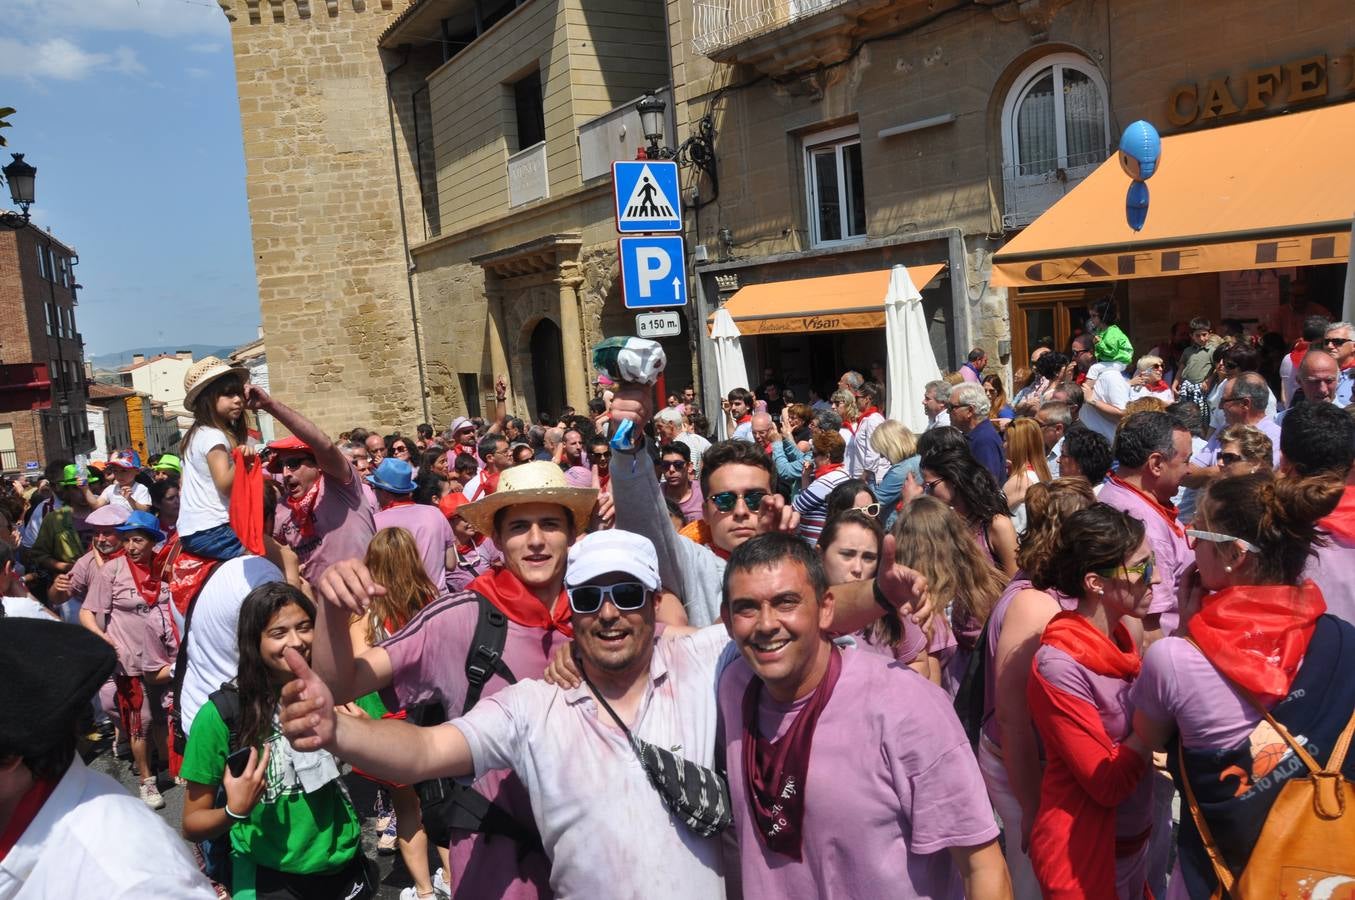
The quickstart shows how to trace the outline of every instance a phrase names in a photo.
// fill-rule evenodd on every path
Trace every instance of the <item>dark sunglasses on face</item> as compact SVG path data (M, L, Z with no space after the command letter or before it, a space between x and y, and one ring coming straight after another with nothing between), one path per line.
M648 599L648 592L642 583L635 582L623 582L605 586L582 585L566 590L572 612L583 614L592 614L600 610L604 601L609 599L618 611L633 611L642 608Z
M403 445L397 445L392 448L392 452L396 454L405 454L409 453L409 449Z
M1243 461L1243 458L1240 454L1228 452L1218 453L1218 462L1220 466L1226 467Z
M769 492L764 490L753 489L740 494L732 491L725 491L713 494L708 498L719 512L726 513L733 511L738 503L739 499L743 499L749 510L756 512Z
M280 470L285 471L291 470L293 471L301 469L304 466L312 464L312 460L308 457L292 457L278 460L278 466Z
M1343 346L1348 343L1352 342L1352 338L1329 337L1331 338L1324 338L1322 342L1325 346L1334 347L1338 347Z
M689 464L684 460L679 459L677 460L662 460L659 464L660 468L665 471L673 470L677 471L684 470Z

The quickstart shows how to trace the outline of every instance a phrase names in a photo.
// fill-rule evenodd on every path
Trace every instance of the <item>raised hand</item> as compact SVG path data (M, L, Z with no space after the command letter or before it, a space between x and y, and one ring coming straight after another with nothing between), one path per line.
M247 381L244 385L244 400L246 408L253 410L266 410L273 400L267 392L258 385Z
M641 434L652 416L652 391L651 386L622 382L615 389L610 409L610 417L613 422L629 421L633 422L634 434Z
M320 598L332 605L359 615L365 614L373 597L386 594L386 589L375 581L369 569L362 560L354 558L338 562L328 568L315 586Z
M332 693L295 649L289 647L284 652L284 657L295 678L282 688L279 716L282 732L295 749L306 752L333 747L337 726L337 717Z
M762 501L757 510L759 520L758 534L777 532L795 533L800 521L800 514L779 494L768 494Z
M876 585L887 600L902 614L910 614L910 618L926 631L935 612L925 576L918 572L896 561L897 543L892 533L884 537L879 566L876 576Z

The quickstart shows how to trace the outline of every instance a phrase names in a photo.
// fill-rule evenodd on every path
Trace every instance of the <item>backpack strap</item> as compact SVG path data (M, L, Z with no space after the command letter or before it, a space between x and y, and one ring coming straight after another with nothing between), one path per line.
M463 715L476 705L489 678L497 674L511 684L516 683L516 677L503 661L502 656L506 641L508 619L492 602L477 592L475 596L478 604L478 617L470 648L465 661L465 673L467 680L467 691L462 710Z
M216 708L229 733L228 750L238 749L238 729L240 713L240 705L238 688L233 684L228 684L221 685L221 688L209 695L208 702L213 704Z
M1181 770L1181 783L1188 807L1207 855L1218 879L1219 887L1212 895L1211 900L1217 900L1225 890L1230 895L1234 888L1235 878L1231 870L1224 861L1201 810L1185 769L1185 750L1183 742L1178 730L1177 744Z

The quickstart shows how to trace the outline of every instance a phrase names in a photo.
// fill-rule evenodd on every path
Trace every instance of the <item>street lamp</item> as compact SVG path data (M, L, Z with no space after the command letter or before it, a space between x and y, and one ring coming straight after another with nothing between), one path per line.
M0 170L8 184L12 201L21 208L21 213L7 212L0 213L0 224L10 228L21 228L29 223L29 208L34 203L36 168L24 161L24 154L14 153L12 162Z
M651 160L671 158L674 154L670 148L660 146L664 131L663 124L666 103L652 92L647 92L636 104L636 110L640 118L643 133L649 144L645 151L646 157Z

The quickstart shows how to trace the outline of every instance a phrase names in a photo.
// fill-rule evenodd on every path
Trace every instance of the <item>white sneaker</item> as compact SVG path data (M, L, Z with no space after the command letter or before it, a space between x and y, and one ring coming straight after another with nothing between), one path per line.
M152 809L157 810L164 808L166 804L163 798L157 789L155 776L141 781L139 792L140 799Z
M399 896L399 900L424 900L424 898L433 898L438 896L436 890L428 894L418 894L416 888L412 885L401 889Z
M450 887L445 877L445 873L443 868L439 867L434 874L433 879L434 894L438 898L443 898L443 900L450 900Z

